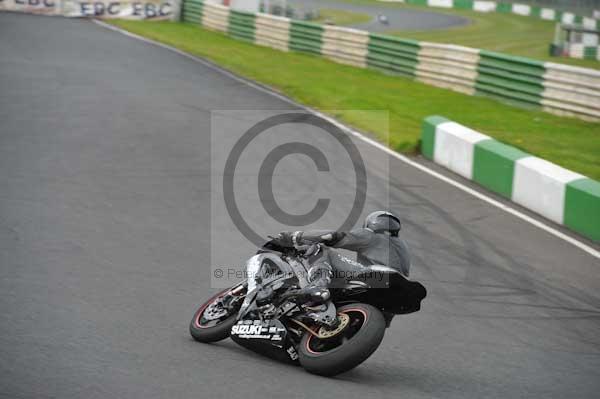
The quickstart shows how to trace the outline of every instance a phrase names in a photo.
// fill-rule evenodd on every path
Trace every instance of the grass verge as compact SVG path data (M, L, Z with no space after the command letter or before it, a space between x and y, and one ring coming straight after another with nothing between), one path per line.
M464 10L448 9L383 2L372 0L341 0L347 3L376 6L383 8L389 7L425 10L442 14L459 15L470 19L471 23L467 25L424 31L411 30L389 31L388 34L424 41L454 44L534 58L540 60L579 66L596 69L600 69L600 61L594 60L585 60L562 57L551 57L548 53L550 44L554 37L555 22L542 20L536 17L523 16L493 12L486 13Z
M335 25L342 26L352 25L369 22L371 20L371 16L367 14L348 11L336 9L322 8L319 11L319 17L313 22L322 23L331 23Z
M571 118L559 117L539 111L522 109L500 103L492 99L470 96L430 86L408 79L386 75L376 71L341 65L319 57L291 52L287 53L235 40L219 33L209 31L188 23L111 20L112 24L141 35L173 46L185 51L208 59L234 72L272 87L300 102L323 111L332 110L388 110L390 115L389 128L389 146L404 153L416 151L423 117L433 114L439 114L565 167L600 180L600 125ZM331 115L346 123L381 138L386 128L373 121L358 117L356 112L339 111Z

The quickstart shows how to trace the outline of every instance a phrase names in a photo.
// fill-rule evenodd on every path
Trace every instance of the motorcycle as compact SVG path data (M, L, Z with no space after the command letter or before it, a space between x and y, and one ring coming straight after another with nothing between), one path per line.
M382 15L384 14L379 14L377 17L378 22L385 25L389 25L389 21L387 17L388 16Z
M250 280L237 284L214 295L197 310L189 326L190 333L195 340L205 343L216 342L230 337L238 344L260 354L289 363L299 364L309 372L324 376L332 376L348 371L365 361L380 345L386 329L395 315L411 313L420 310L420 304L426 295L426 288L418 282L410 280L393 268L382 266L365 267L361 272L340 278L331 284L328 291L308 285L313 269L309 261L310 255L328 249L319 243L303 249L283 247L272 238L247 262L247 268L254 274Z

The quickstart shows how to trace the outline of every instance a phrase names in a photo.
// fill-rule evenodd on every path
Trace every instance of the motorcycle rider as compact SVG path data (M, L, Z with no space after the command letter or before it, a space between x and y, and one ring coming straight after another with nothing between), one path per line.
M396 269L406 277L410 274L410 258L407 245L399 236L401 225L400 219L391 212L383 211L376 211L371 213L366 217L362 228L354 229L348 232L324 231L313 231L281 232L274 240L280 245L305 250L311 267L308 272L309 285L303 289L313 301L318 300L319 296L325 300L329 298L328 288L332 281L332 277L349 276L368 270L368 266L377 265L383 265ZM323 244L331 248L339 248L349 250L357 253L357 261L352 260L333 250L319 251L317 243ZM316 290L320 295L310 295Z

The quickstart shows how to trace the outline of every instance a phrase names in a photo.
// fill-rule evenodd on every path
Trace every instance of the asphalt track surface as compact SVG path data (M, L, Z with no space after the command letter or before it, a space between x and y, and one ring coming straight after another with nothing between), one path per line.
M373 19L369 22L352 25L352 27L373 32L379 32L405 30L426 30L439 29L468 24L470 19L454 15L444 14L439 12L404 8L389 7L375 4L369 5L354 4L329 0L288 0L288 4L299 10L314 10L322 8L337 9L366 14L370 15ZM382 24L377 19L377 15L385 15L388 20L388 24Z
M228 140L245 120L243 110L289 110L291 105L185 57L82 20L0 13L0 192L0 398L89 398L324 397L355 398L378 397L427 398L594 398L600 388L600 265L597 259L567 243L359 141L370 177L366 211L387 203L404 217L404 234L413 252L412 278L422 281L430 291L421 312L396 318L377 352L359 368L332 379L318 377L246 351L228 340L212 346L192 341L186 327L197 305L217 290L211 284L210 249L216 249L220 260L242 265L240 254L249 255L254 248L229 227L212 224L211 196L218 192L219 171L211 167L214 153L220 160L221 148L211 149L210 110L239 109L240 113L222 113L218 136ZM283 200L283 206L312 207L316 172L309 159L291 156L283 161L279 183L287 182L298 194ZM349 173L343 171L325 186L334 201L348 196ZM314 145L324 137L301 127L282 126L281 132L311 134ZM319 221L325 227L340 223L336 210ZM330 151L330 165L345 161Z

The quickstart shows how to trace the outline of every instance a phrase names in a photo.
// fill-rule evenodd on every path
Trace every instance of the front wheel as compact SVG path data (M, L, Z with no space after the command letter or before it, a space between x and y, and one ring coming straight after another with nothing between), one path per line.
M197 341L206 343L219 341L229 337L231 329L236 322L237 314L244 296L240 295L243 290L242 284L236 286L222 291L213 296L198 309L190 323L189 330L193 338Z
M371 305L359 303L342 306L337 310L338 316L348 320L347 325L339 333L324 339L318 338L315 334L305 333L298 347L299 361L306 370L312 373L325 376L333 376L347 371L357 366L368 358L379 346L383 338L386 325L385 318L379 310Z

